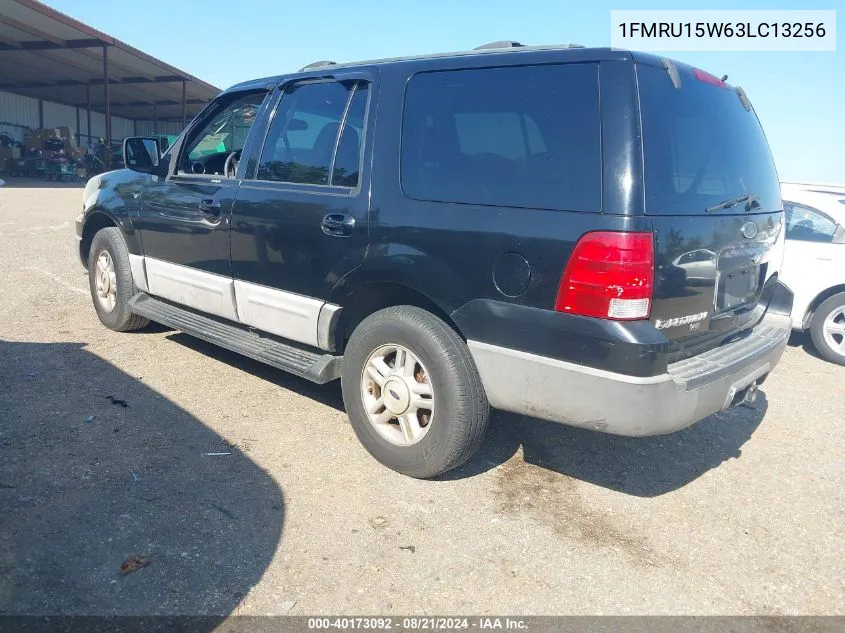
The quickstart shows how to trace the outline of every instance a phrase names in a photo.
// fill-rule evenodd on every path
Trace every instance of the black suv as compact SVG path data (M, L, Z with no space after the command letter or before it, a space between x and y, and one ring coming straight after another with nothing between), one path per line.
M97 315L112 330L134 330L153 320L319 383L341 378L346 409L357 436L373 456L391 468L415 477L432 477L464 462L480 445L492 407L609 433L634 436L669 433L751 398L783 354L790 329L791 292L777 280L784 242L782 205L775 167L763 132L745 93L708 73L670 60L626 51L565 46L533 48L500 42L474 51L346 64L318 62L297 73L242 83L218 95L162 155L156 137L125 140L126 169L99 175L88 183L76 229Z

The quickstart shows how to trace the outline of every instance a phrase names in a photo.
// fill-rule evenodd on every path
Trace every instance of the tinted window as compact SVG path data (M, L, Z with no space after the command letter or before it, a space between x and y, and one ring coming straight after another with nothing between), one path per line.
M798 205L787 204L785 205L786 225L786 238L792 240L832 243L837 229L836 223L826 216L816 210Z
M676 214L704 214L706 208L749 192L756 195L762 211L775 211L781 208L779 184L768 145L754 111L746 111L734 90L704 82L690 75L682 74L680 88L675 88L666 69L637 65L643 137L646 206L649 213Z
M337 145L341 125L353 87L333 82L323 82L297 85L285 90L273 119L261 157L257 175L257 179L297 183L328 185L331 165ZM350 153L358 156L360 133L343 146L344 160L348 162Z
M332 185L354 187L358 186L361 144L367 103L368 89L367 84L360 84L352 97L336 153L332 178Z
M448 71L419 74L412 78L407 87L403 125L401 168L403 189L411 198L430 200L503 206L600 211L601 197L600 122L597 66L593 64L575 64Z

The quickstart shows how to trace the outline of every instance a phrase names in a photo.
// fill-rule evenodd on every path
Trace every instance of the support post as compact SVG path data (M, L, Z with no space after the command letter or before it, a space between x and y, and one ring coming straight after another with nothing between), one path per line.
M103 46L103 77L104 95L105 117L105 152L104 161L106 170L110 170L111 154L111 118L109 92L110 94L109 85L108 52L108 46Z
M90 81L86 86L86 108L87 124L86 131L88 139L87 145L91 146L92 142L91 141L92 137L91 130L91 104L90 85Z
M182 129L184 129L186 124L186 81L184 78L182 81L182 87L181 110L181 121Z
M154 100L153 105L153 113L154 135L158 136L158 120L157 105L157 101Z
M44 113L43 100L39 98L38 102L39 120L39 129L44 128Z

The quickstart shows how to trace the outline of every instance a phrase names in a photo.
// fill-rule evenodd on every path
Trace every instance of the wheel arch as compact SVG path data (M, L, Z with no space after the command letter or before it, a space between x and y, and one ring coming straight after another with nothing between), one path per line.
M820 306L828 299L840 293L845 293L845 284L840 284L831 287L821 292L811 301L803 318L803 328L806 330L811 327L815 313Z
M359 266L346 274L336 283L329 294L329 302L342 307L332 340L338 350L342 350L354 327L370 314L381 309L398 305L412 305L426 310L439 317L464 339L466 338L450 314L467 302L471 295L463 276L443 262L411 246L394 243L375 248L384 253L375 257L371 256Z
M351 334L361 321L378 310L399 305L409 305L423 309L433 314L442 320L457 333L464 338L456 324L442 304L427 294L402 283L394 281L373 281L350 289L337 301L342 308L334 333L335 349L342 352Z
M79 246L80 258L86 268L93 239L97 232L108 227L119 227L119 223L111 215L100 209L95 209L87 213L83 224L82 233Z
M137 255L144 254L140 235L126 212L116 212L103 206L97 205L85 211L82 223L82 233L79 246L80 256L86 266L92 240L95 234L101 229L112 226L120 230L130 254Z

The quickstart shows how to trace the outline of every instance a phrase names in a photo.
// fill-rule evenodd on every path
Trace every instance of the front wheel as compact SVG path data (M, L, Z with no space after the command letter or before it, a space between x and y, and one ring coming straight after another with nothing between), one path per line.
M417 478L430 478L463 464L479 448L489 420L489 406L476 367L465 343L452 328L431 313L413 306L397 306L378 311L366 318L353 332L344 354L342 377L343 399L354 431L365 448L379 461L393 470Z
M107 327L113 330L122 332L135 330L145 327L149 322L146 318L133 314L128 303L136 291L133 281L128 250L120 230L115 227L107 227L96 233L92 241L88 262L89 284L94 306L100 321Z
M827 299L818 307L813 316L810 331L811 338L816 348L825 359L841 365L845 365L845 293L841 293Z

